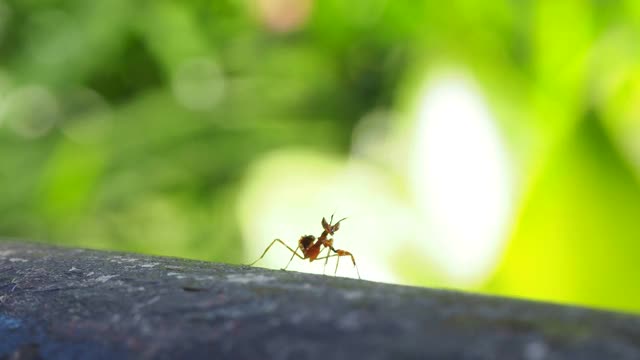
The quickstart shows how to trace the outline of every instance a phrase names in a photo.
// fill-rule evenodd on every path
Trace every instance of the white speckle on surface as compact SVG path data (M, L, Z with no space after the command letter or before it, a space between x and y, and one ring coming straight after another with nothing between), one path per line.
M177 279L181 279L185 278L185 276L180 274L180 273L173 272L169 272L168 271L167 276L173 276L177 278Z
M182 266L172 265L168 265L164 267L169 270L179 270L184 268Z
M138 266L141 266L139 267L146 268L152 268L160 264L160 263L155 262L157 263L142 264Z
M1 251L0 252L0 257L5 257L13 254L16 252L13 250L3 250Z
M68 271L70 272L79 271L80 271L79 269L74 267L73 265Z
M546 358L548 353L548 349L546 344L542 342L538 341L534 341L527 344L524 349L524 358L527 360L542 360Z
M267 276L259 274L258 275L250 274L232 274L227 276L227 281L232 282L244 284L253 283L262 283L274 280L276 279L273 277Z
M125 262L123 263L128 263L138 261L138 259L134 258L118 256L114 256L113 258L109 260L110 262L119 263L119 264Z
M10 258L9 261L12 262L28 262L28 260L27 259L19 258Z
M85 275L87 276L91 276L95 274L94 272L89 272L89 273Z
M209 280L214 280L215 278L215 277L210 275L206 275L204 276L194 276L194 280L200 281Z
M143 304L146 306L153 304L160 300L160 296L156 296L154 297Z
M99 277L95 279L95 281L104 283L115 277L119 276L117 275L102 275L104 276L99 276Z
M361 299L364 295L362 291L346 291L342 293L345 299L348 300L356 300Z
M143 307L151 305L155 303L160 300L160 296L154 296L154 297L147 301L142 303L135 304L133 307L133 311L134 313L138 313Z

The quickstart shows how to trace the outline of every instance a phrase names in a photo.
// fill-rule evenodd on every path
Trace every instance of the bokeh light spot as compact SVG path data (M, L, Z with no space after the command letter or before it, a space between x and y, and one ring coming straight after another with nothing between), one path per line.
M254 0L252 3L252 10L263 24L270 30L274 32L285 33L300 29L307 23L313 7L313 0Z
M351 251L356 258L361 275L364 279L388 282L398 282L391 262L386 261L389 254L399 241L411 239L413 235L413 217L406 205L398 201L398 190L392 181L376 168L356 160L342 160L311 152L292 149L269 154L254 165L247 176L249 180L240 197L238 209L243 235L248 244L247 261L254 261L272 240L277 237L294 247L301 235L311 234L317 237L322 231L320 221L322 217L328 218L334 211L337 217L348 217L335 235L336 247ZM275 247L257 266L280 268L285 266L291 255L282 245ZM296 258L289 270L317 273L323 273L323 261L309 263ZM355 277L355 272L349 260L341 259L338 276ZM327 267L327 274L333 275L335 263L333 259Z
M65 99L63 108L64 118L60 123L60 127L63 133L69 138L78 143L94 143L103 137L111 122L112 114L110 106L102 96L93 90L88 88L78 88L68 95Z
M36 85L32 85L20 88L9 93L5 101L0 114L0 123L5 122L8 128L12 129L16 133L26 138L37 138L46 134L53 126L59 116L59 105L55 97L49 90L42 86Z
M184 62L179 66L172 79L172 86L174 94L180 104L191 110L208 110L213 108L220 100L223 95L225 86L224 78L221 70L217 62L210 58L206 57L192 58Z
M411 165L410 176L417 203L426 220L425 225L428 241L423 242L425 249L452 279L462 285L471 285L482 281L495 263L503 242L505 229L510 208L510 184L508 166L501 140L488 109L477 88L464 75L450 74L433 80L422 94L420 99Z

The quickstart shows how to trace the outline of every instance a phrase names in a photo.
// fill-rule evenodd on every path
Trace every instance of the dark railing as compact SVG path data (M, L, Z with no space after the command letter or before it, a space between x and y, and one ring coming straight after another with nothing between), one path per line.
M460 292L402 286L249 267L134 254L63 248L16 242L0 242L0 359L113 359L128 358L219 359L495 359L640 359L640 317L581 308L477 295Z

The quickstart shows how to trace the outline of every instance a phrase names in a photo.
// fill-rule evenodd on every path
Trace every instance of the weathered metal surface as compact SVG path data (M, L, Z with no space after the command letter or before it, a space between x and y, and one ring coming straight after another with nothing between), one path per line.
M85 358L95 359L134 358L329 359L640 359L640 318L630 315L449 291L410 287L241 266L132 254L61 248L14 242L0 242L0 359L62 359Z

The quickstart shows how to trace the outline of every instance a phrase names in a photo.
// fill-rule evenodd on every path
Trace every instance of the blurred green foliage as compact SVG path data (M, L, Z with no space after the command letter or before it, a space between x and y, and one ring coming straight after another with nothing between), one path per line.
M343 156L350 152L353 129L364 115L375 109L392 109L410 101L428 69L444 64L464 65L478 79L522 175L522 186L508 246L494 276L480 289L496 293L568 301L640 312L640 266L640 229L635 226L640 218L640 100L640 7L636 0L611 2L581 1L484 2L388 1L149 0L145 1L0 0L0 234L6 237L233 262L246 262L235 206L249 165L271 150L295 147ZM428 284L417 263L415 273L401 272L408 282Z
M242 248L234 216L234 196L248 163L269 149L295 145L342 153L349 149L350 129L360 113L380 101L389 103L391 89L380 86L390 71L377 67L379 57L357 53L345 56L351 46L344 38L329 40L321 36L329 25L320 13L317 26L308 33L282 36L265 32L244 2L234 1L110 1L1 2L4 15L0 49L3 92L19 99L9 99L0 136L2 171L2 216L0 223L3 235L40 239L75 244L241 262ZM189 61L195 59L212 72L207 80L188 74ZM199 103L183 105L175 96L184 81L188 94L201 98ZM381 54L380 46L363 47L364 51ZM212 91L224 92L218 99L210 99Z

